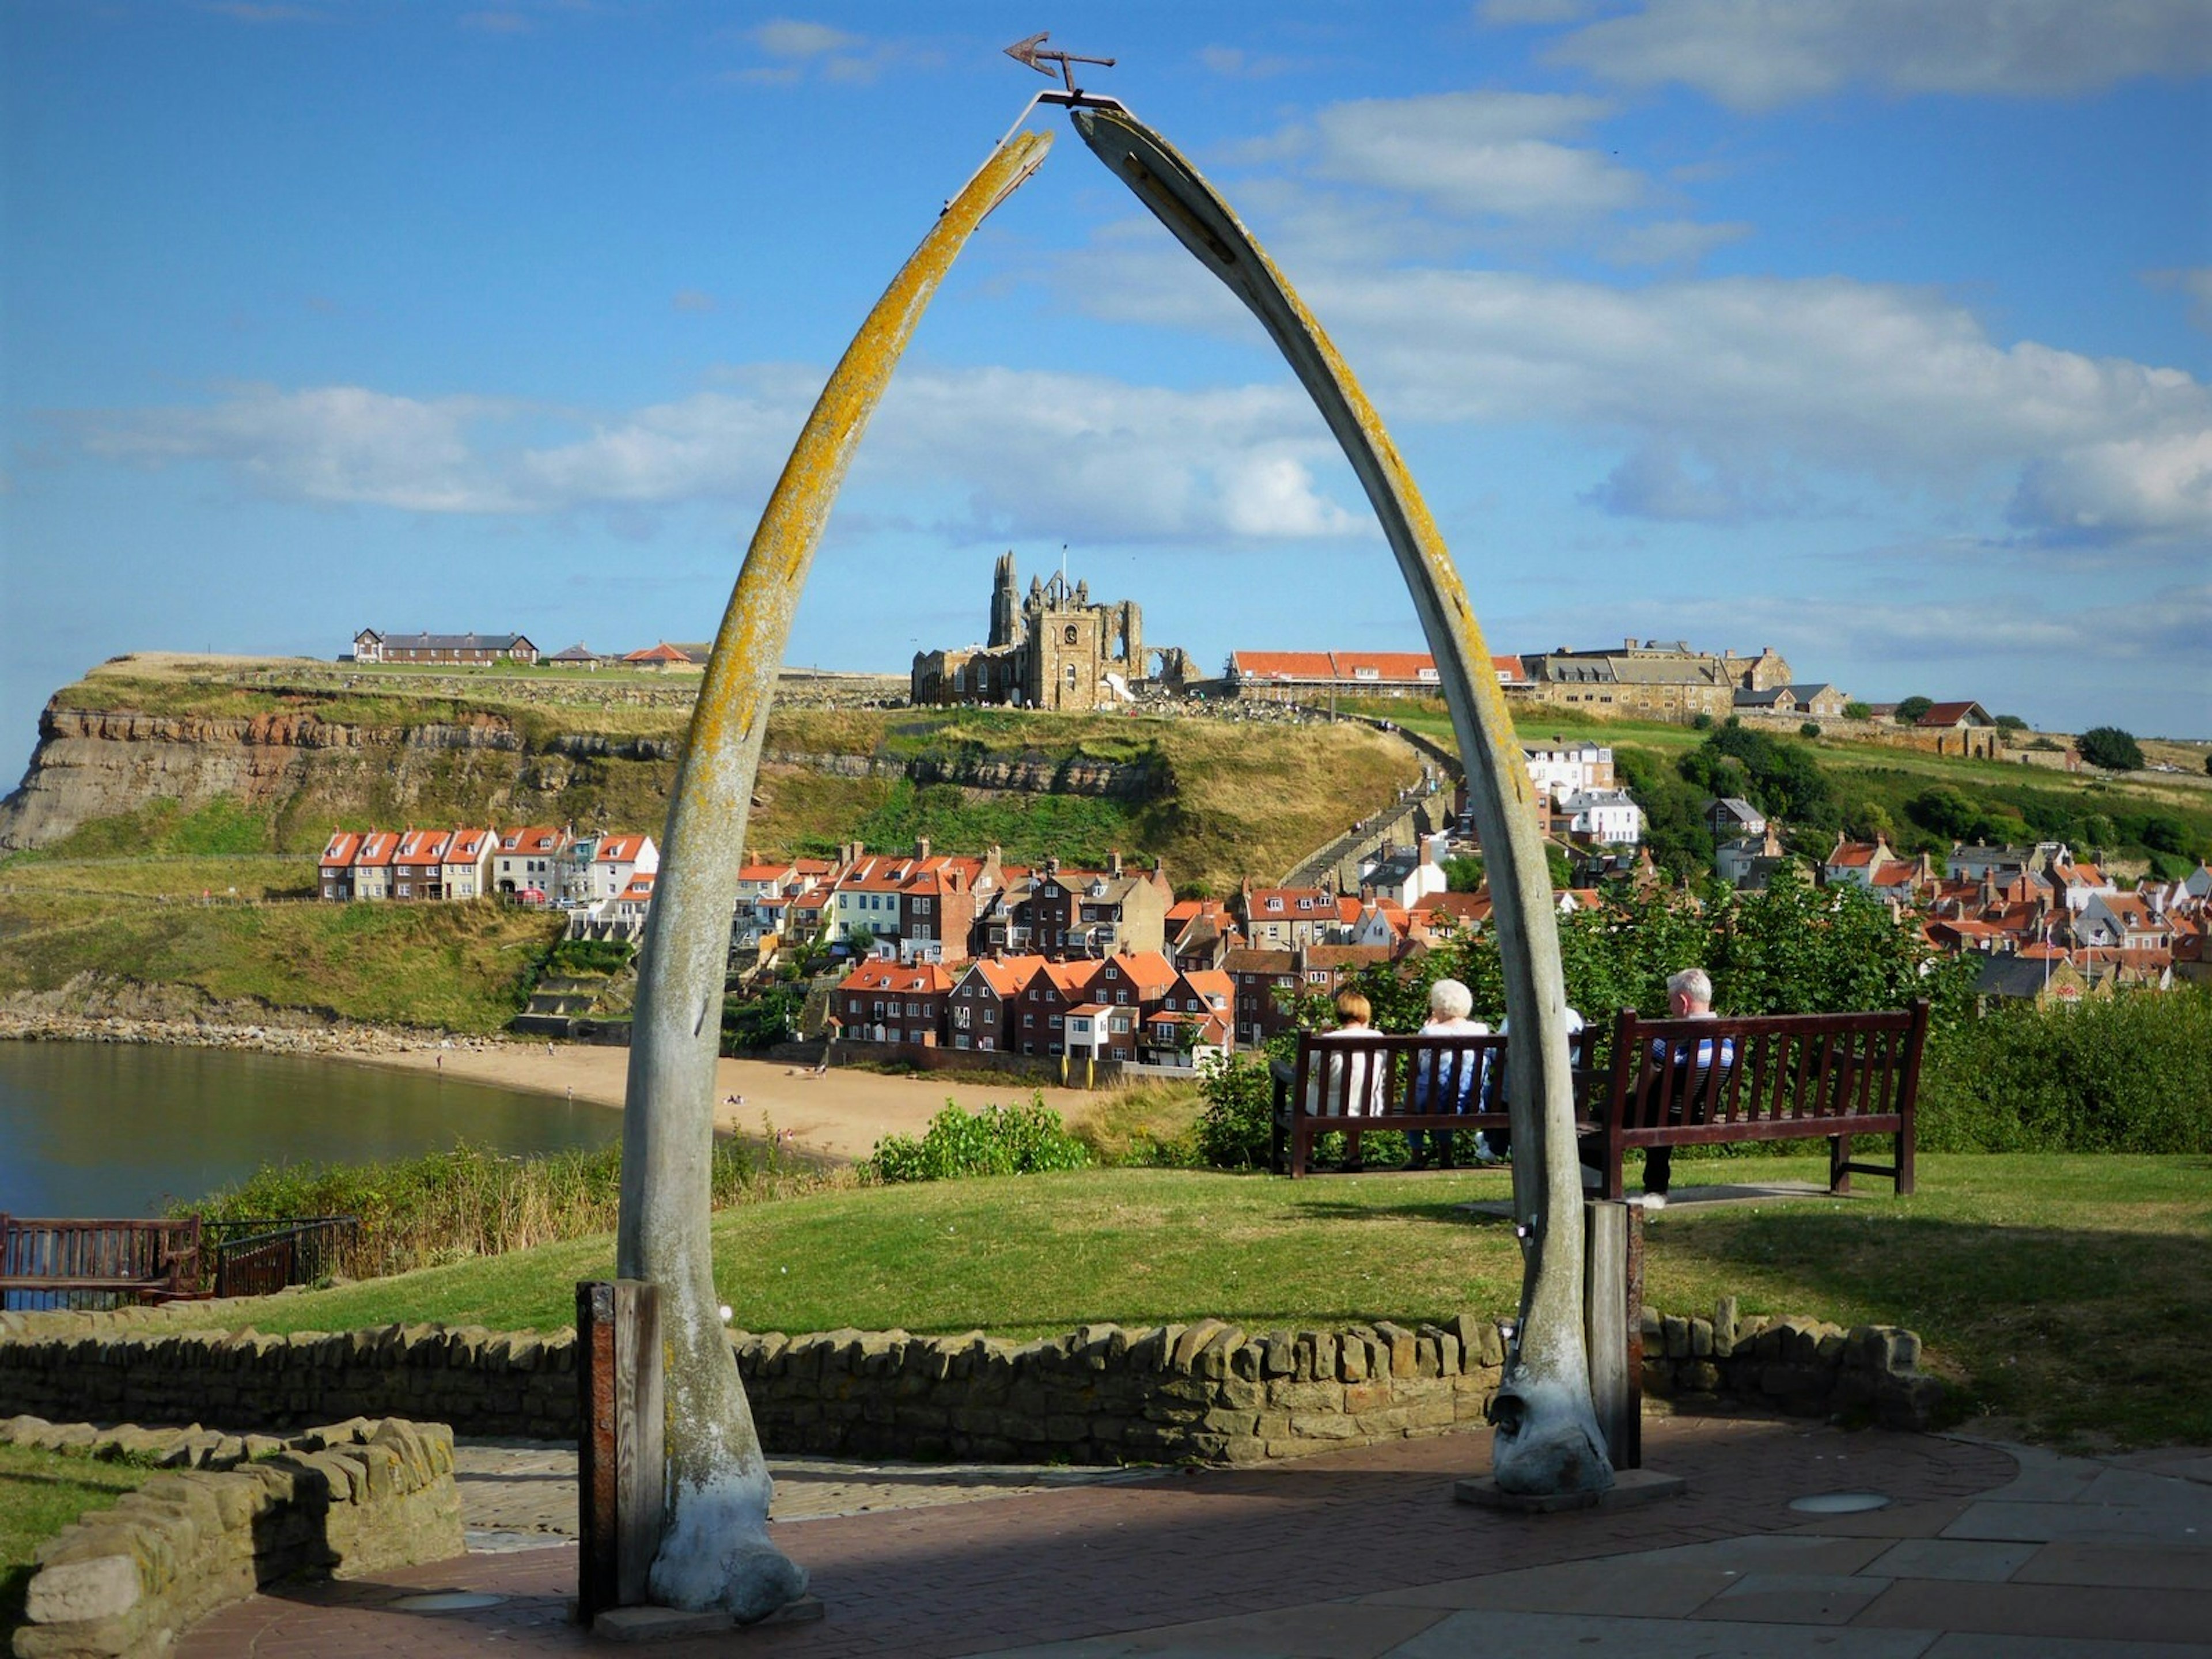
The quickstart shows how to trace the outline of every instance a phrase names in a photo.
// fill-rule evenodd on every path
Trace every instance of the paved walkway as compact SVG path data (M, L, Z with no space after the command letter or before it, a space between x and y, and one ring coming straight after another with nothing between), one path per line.
M2091 1461L1959 1439L1836 1431L1784 1421L1680 1418L1646 1423L1646 1462L1689 1479L1688 1496L1642 1508L1525 1518L1455 1504L1452 1483L1487 1466L1487 1433L1395 1443L1257 1469L1126 1474L1037 1490L1042 1471L1006 1472L973 1485L939 1470L821 1464L787 1478L777 1540L811 1571L825 1620L664 1645L668 1656L1037 1655L1065 1659L1236 1655L1312 1659L1437 1659L1442 1656L1825 1656L1831 1659L1988 1659L2024 1654L2061 1659L2212 1659L2212 1454L2185 1451ZM606 1651L565 1620L577 1564L573 1544L471 1557L348 1583L306 1586L218 1612L179 1644L178 1659L355 1659L355 1656ZM479 1591L501 1599L487 1607L434 1614L402 1610L401 1599L437 1590ZM1888 1501L1856 1512L1808 1512L1803 1501L1860 1492ZM492 1502L520 1503L519 1490L471 1493L472 1524L497 1518ZM547 1467L535 1501L550 1507L558 1474Z

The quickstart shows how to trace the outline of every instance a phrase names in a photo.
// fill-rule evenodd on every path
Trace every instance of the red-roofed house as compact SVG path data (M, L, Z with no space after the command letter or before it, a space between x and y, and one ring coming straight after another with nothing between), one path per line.
M319 891L324 900L348 902L353 897L353 861L359 853L363 836L355 832L337 831L332 834L319 861Z
M453 830L441 855L440 879L442 896L450 901L467 900L483 896L490 891L490 871L500 838L491 828L463 828Z
M393 861L401 839L395 831L373 830L364 834L352 861L352 896L356 900L375 902L392 897Z
M1043 963L1041 957L981 957L967 964L946 1000L946 1039L951 1048L988 1052L1016 1050L1017 1000L1030 976Z
M492 891L531 903L544 904L557 895L556 860L567 831L550 826L523 826L502 833L492 859Z
M843 1040L937 1046L941 1039L944 1002L953 984L952 975L940 963L927 963L908 964L873 958L856 965L836 988L831 1001Z
M1936 702L1914 722L1917 728L1964 731L1994 727L1996 721L1979 703L1971 701Z
M429 900L441 897L441 875L444 853L451 831L410 830L402 833L393 855L392 895L395 900Z
M600 839L590 863L589 896L594 900L611 899L624 892L635 875L657 873L659 857L657 846L648 835L609 835Z
M1821 885L1854 884L1864 890L1871 890L1874 874L1878 866L1895 861L1896 855L1881 836L1871 842L1851 842L1839 835L1837 843L1820 865Z

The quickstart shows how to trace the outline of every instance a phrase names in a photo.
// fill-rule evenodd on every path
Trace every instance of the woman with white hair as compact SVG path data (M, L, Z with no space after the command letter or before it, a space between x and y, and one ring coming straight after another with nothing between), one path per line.
M1411 1101L1415 1110L1464 1114L1478 1093L1484 1056L1479 1048L1423 1052L1417 1057ZM1488 1036L1488 1025L1468 1018L1474 1000L1468 986L1454 978L1442 978L1431 986L1428 999L1429 1018L1418 1034L1425 1037ZM1454 1134L1452 1131L1408 1129L1406 1137L1412 1153L1409 1167L1417 1170L1430 1167L1432 1148L1438 1168L1454 1168Z

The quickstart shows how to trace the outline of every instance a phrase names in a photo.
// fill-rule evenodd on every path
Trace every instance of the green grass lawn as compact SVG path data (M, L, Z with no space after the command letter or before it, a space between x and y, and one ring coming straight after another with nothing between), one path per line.
M717 1283L743 1328L796 1332L845 1327L1038 1336L1095 1320L1142 1325L1215 1315L1249 1328L1510 1313L1517 1300L1520 1261L1509 1224L1457 1207L1508 1190L1498 1173L1286 1180L1188 1171L1120 1170L834 1192L727 1212L715 1219ZM1732 1294L1747 1311L1900 1324L1919 1331L1965 1414L2004 1432L2068 1444L2211 1443L2212 1160L2197 1157L1923 1157L1919 1193L1902 1200L1869 1180L1863 1195L1655 1216L1649 1224L1648 1300L1669 1312L1701 1311ZM604 1237L266 1303L252 1320L261 1331L346 1328L410 1320L552 1331L571 1322L574 1281L611 1272L612 1240ZM1676 1186L1738 1178L1821 1180L1826 1166L1809 1159L1677 1161Z
M90 1511L105 1509L154 1476L150 1468L46 1452L10 1445L0 1445L0 1642L5 1642L22 1621L24 1598L33 1570L33 1555L37 1547Z

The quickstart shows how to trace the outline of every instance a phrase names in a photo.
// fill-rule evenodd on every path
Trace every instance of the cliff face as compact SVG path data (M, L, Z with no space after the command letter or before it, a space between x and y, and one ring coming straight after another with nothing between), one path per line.
M156 800L173 801L185 813L220 800L272 821L276 850L315 851L332 822L597 822L658 826L682 745L681 738L569 731L533 740L495 714L390 728L337 722L301 713L235 717L71 709L56 700L43 714L40 743L21 786L0 804L0 853L52 846L86 823L137 812ZM764 756L765 773L781 767L835 778L910 779L919 784L950 783L976 790L1145 799L1160 786L1150 767L1028 754L1012 758L955 755L904 758L774 750Z
M285 713L239 718L72 709L55 702L42 714L40 742L21 786L0 804L0 853L52 845L87 823L137 812L156 800L173 801L185 811L222 800L275 822L278 849L289 849L295 822L317 847L330 819L366 813L405 818L512 817L548 808L583 775L642 771L616 794L664 796L675 744L586 738L555 741L543 755L531 755L522 735L496 715L381 730Z

